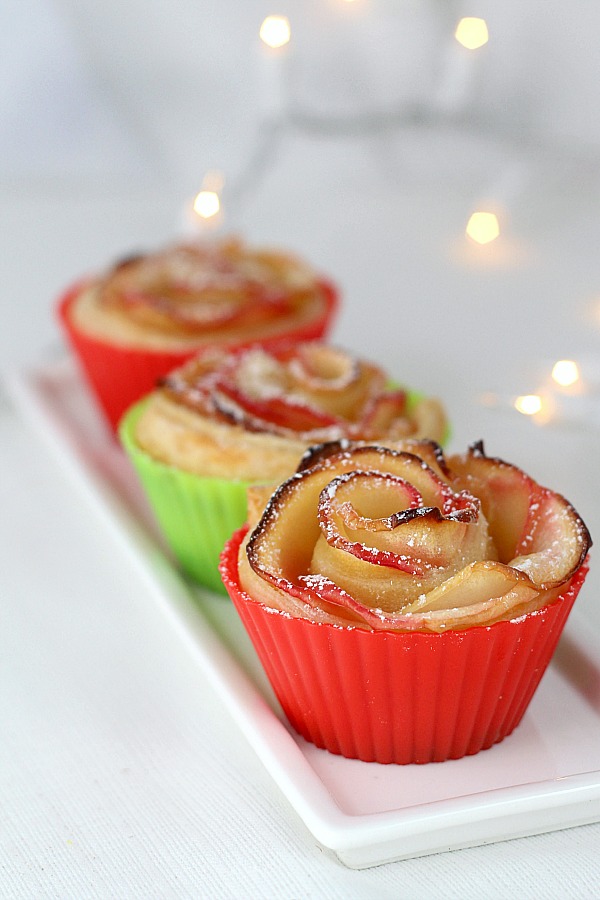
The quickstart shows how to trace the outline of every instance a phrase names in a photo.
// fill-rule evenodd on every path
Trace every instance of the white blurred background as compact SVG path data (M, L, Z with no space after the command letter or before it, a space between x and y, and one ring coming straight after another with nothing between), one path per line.
M9 239L0 272L10 304L2 351L9 362L20 360L27 350L57 340L52 308L56 296L72 280L134 250L150 249L188 230L190 201L210 177L223 182L218 227L257 242L279 243L307 257L339 283L345 300L334 339L382 361L404 379L436 394L448 383L461 387L460 416L476 391L532 391L547 357L596 357L600 334L600 265L598 259L600 176L600 118L597 114L600 78L600 10L592 0L464 3L441 0L262 0L163 0L95 3L90 0L0 0L0 223ZM476 209L492 209L500 218L501 238L482 247L465 236L465 224ZM291 26L291 42L275 54L261 43L257 32L266 14L286 14ZM465 15L485 18L490 40L477 51L465 51L453 37L456 24ZM217 226L195 218L195 233L213 235Z
M600 119L598 112L600 13L593 0L575 0L568 4L547 0L464 3L439 0L297 0L231 2L179 0L129 0L127 4L86 0L1 0L3 25L0 35L0 172L3 183L49 176L61 181L91 176L104 179L107 188L119 183L157 181L177 193L192 190L205 171L215 167L234 172L252 148L261 107L258 25L269 12L288 15L292 28L290 106L328 117L397 111L425 105L435 92L454 25L463 15L478 15L486 19L492 39L477 60L477 71L459 116L485 129L523 141L540 140L592 154L600 147Z

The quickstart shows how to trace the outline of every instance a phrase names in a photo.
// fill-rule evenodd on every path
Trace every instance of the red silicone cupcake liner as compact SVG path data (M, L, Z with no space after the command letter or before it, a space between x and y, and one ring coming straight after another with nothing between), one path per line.
M58 313L72 348L77 357L90 388L112 429L116 430L119 420L126 409L156 386L157 380L192 356L194 351L165 352L142 350L108 343L82 332L73 324L69 315L70 308L84 285L79 284L68 291L61 300L58 307Z
M197 349L167 352L114 345L84 333L74 325L69 314L70 308L85 285L82 281L69 289L59 302L58 315L71 345L79 360L87 381L112 429L116 430L123 413L134 403L155 388L158 380L196 354ZM338 304L338 294L330 283L319 282L326 298L326 307L321 317L294 330L260 341L254 340L250 343L272 344L284 340L302 341L323 339L329 332ZM239 343L235 348L244 347L245 343Z
M240 530L228 542L221 557L221 575L288 720L305 739L333 753L366 761L401 764L438 762L474 754L502 740L518 726L549 663L575 599L588 571L583 566L557 600L537 612L493 625L437 634L376 632L335 627L285 615L252 600L239 586L237 560L239 548L245 529Z

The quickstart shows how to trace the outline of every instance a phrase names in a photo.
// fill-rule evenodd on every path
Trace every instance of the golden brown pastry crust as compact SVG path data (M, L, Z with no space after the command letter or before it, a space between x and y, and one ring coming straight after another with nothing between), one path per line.
M486 456L480 443L447 461L428 444L398 442L395 448L337 443L309 452L297 474L282 484L270 498L259 522L248 534L239 551L240 584L251 598L279 611L316 622L374 630L439 632L485 625L529 614L554 601L585 561L591 542L588 530L574 509L563 497L539 485L517 467ZM258 504L256 497L250 512L255 517Z
M290 475L306 448L306 443L264 433L247 431L241 427L214 421L174 402L162 390L153 394L136 427L136 440L140 447L155 459L200 476L258 482L277 482Z
M351 436L356 439L376 436L382 441L397 439L398 433L422 437L421 427L433 428L433 438L441 438L447 422L439 402L425 397L408 412L406 392L386 389L386 374L378 367L317 341L297 346L255 347L229 354L217 351L199 355L163 380L163 386L151 395L136 427L136 439L140 447L154 458L198 475L264 483L281 482L293 472L306 449L314 443Z
M157 350L184 350L217 344L226 346L273 338L309 324L323 316L329 303L325 288L311 269L293 256L272 251L250 249L238 241L228 240L213 245L181 244L156 253L130 259L118 264L104 276L89 280L83 286L70 311L73 324L86 334L117 345Z

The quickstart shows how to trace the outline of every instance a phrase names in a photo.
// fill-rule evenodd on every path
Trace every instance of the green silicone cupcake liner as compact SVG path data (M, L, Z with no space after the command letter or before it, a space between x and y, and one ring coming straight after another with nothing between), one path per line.
M164 537L184 573L196 581L217 592L226 594L218 569L219 555L226 541L234 531L245 523L247 510L246 492L249 482L201 477L155 460L137 446L134 436L136 424L147 402L147 398L137 403L126 413L119 426L120 439L137 473Z

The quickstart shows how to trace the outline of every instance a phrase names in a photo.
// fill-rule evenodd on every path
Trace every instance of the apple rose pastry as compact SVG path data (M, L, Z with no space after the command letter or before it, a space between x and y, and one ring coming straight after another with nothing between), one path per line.
M479 443L464 454L445 458L438 444L425 441L403 441L396 448L339 442L315 447L306 454L296 474L275 490L258 522L231 538L222 556L221 573L290 722L308 741L349 757L395 763L439 761L475 753L503 739L518 725L548 664L574 600L587 572L586 559L592 541L582 519L562 496L539 485L517 467L487 456Z
M235 347L289 337L297 341L322 337L328 330L338 299L332 286L318 277L307 265L289 254L274 251L250 248L238 240L224 240L216 244L181 243L156 252L127 258L100 277L88 279L70 289L60 303L59 313L68 337L82 363L85 372L113 427L127 407L154 387L157 379L202 349L217 346Z
M446 428L445 414L438 400L410 395L405 390L387 388L388 377L380 367L319 342L265 348L255 347L237 353L200 355L162 380L160 388L152 394L135 428L139 445L154 457L197 474L218 477L234 476L247 481L278 482L292 474L305 450L314 443L346 437L356 440L395 440L406 436L430 437L441 441Z
M306 449L316 441L342 439L394 441L406 435L442 437L447 426L444 411L437 400L421 397L405 390L387 387L388 377L380 367L318 342L264 348L257 346L227 354L220 350L199 355L163 379L159 388L129 411L120 432L147 492L167 540L187 572L204 583L222 590L218 568L218 557L226 538L246 521L246 490L251 484L279 483L292 474ZM212 565L203 558L211 546ZM234 509L234 521L222 511ZM185 531L181 528L184 516L189 521ZM205 491L210 490L210 506Z

